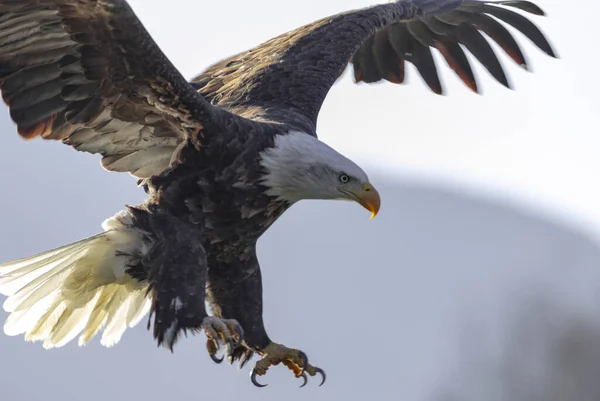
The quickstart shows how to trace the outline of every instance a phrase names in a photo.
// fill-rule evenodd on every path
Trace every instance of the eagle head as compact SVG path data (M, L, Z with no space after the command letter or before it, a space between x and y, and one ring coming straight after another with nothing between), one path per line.
M268 189L267 194L292 203L305 199L338 199L355 201L371 212L371 218L375 217L380 207L380 197L377 191L371 184L366 173L355 163L313 136L302 132L290 132L276 136L273 146L261 152L261 164L265 171L262 182Z

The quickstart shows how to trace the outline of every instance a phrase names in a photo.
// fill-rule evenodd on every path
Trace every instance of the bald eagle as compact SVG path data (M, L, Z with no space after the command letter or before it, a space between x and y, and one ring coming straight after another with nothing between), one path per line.
M304 199L340 199L358 202L375 216L380 208L380 197L364 170L317 138L317 118L326 94L351 62L356 80L369 83L384 80L397 84L404 82L406 62L412 63L433 93L443 93L431 49L436 49L469 89L478 92L478 85L465 50L471 53L499 83L508 86L506 75L484 33L521 67L527 68L526 59L506 24L521 32L550 57L556 55L544 35L524 14L544 15L543 11L529 1L441 0L401 0L323 18L217 63L188 83L163 54L125 0L0 0L0 89L21 137L59 140L77 150L100 155L104 169L133 174L148 196L139 206L129 207L103 222L103 233L44 253L0 265L0 293L7 296L3 308L10 313L3 328L7 335L23 335L27 341L42 341L45 348L61 347L79 335L80 346L101 333L101 344L115 346L127 328L136 326L146 315L156 343L172 350L181 333L204 331L209 355L218 363L225 357L243 366L255 353L261 357L250 372L253 383L272 366L281 362L306 384L308 375L325 377L323 370L311 364L303 351L272 342L263 325L261 272L256 252L257 239L294 203Z

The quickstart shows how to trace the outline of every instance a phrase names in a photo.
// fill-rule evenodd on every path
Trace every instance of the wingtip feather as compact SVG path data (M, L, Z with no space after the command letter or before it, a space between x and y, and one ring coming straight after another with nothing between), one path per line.
M546 16L545 11L537 5L529 1L523 0L512 0L508 1L502 1L497 3L507 6L517 8L523 11L530 13L534 15L542 16Z
M46 119L39 123L28 127L20 126L17 127L17 130L20 136L26 140L30 140L39 137L45 138L51 133L52 129L52 125L56 118L56 115L54 115L47 119Z

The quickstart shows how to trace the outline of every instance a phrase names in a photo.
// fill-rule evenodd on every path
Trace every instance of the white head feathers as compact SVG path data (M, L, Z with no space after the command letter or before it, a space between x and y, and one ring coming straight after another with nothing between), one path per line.
M268 194L293 203L303 199L340 199L345 197L340 190L340 186L361 186L368 181L367 174L356 164L316 138L303 132L292 132L276 137L274 147L265 150L262 154L261 165L265 168L266 172L262 183L269 188Z

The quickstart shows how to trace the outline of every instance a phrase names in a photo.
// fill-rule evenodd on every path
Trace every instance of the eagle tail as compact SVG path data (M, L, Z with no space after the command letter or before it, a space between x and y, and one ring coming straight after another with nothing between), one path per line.
M45 349L63 346L80 334L79 345L85 345L104 327L100 344L110 347L119 341L127 327L134 327L150 311L151 299L147 296L148 285L127 274L126 270L143 247L142 238L132 225L130 218L123 212L105 221L103 225L105 232L62 247L33 256L0 265L0 294L8 296L2 307L10 314L5 323L4 330L7 335L17 335L24 334L27 341L42 341Z

